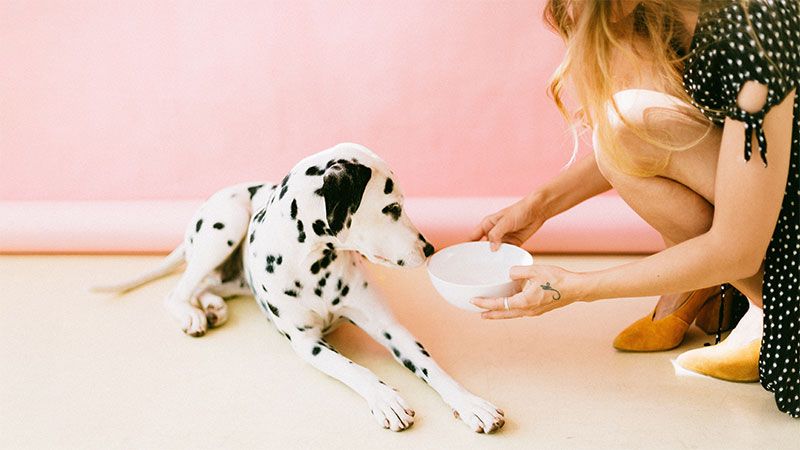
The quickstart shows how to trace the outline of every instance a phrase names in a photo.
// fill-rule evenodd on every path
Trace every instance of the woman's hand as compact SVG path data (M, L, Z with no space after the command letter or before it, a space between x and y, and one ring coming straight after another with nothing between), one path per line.
M492 251L497 250L502 242L520 246L532 236L543 224L547 218L544 213L544 208L536 195L529 195L514 204L484 218L469 236L469 240L476 241L486 237L491 244Z
M528 316L537 316L578 301L583 281L581 274L570 272L559 267L543 265L533 265L529 266L515 266L510 271L511 278L515 280L526 280L522 291L514 296L497 298L478 298L471 300L474 305L487 310L480 315L485 319L504 319Z

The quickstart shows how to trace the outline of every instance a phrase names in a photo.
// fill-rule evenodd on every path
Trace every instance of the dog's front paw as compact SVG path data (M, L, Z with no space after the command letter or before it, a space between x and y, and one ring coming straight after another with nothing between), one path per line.
M450 404L453 409L454 416L462 421L475 432L482 433L492 433L502 428L505 423L504 412L489 402L469 393L465 393Z
M382 427L396 431L402 431L413 426L413 421L414 411L408 407L404 400L399 396L395 390L384 384L377 383L368 401L373 416Z

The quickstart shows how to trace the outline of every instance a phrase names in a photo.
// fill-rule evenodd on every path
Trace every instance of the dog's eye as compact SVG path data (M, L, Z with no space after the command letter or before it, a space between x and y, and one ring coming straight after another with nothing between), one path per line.
M388 205L382 209L382 213L390 216L393 220L397 221L402 213L402 206L397 203L393 203Z

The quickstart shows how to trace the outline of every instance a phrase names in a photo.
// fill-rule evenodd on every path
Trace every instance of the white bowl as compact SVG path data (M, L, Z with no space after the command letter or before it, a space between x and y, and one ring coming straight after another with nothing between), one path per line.
M533 255L518 247L503 243L495 253L491 251L489 242L468 242L448 247L432 255L427 264L428 272L433 285L442 297L454 306L471 311L483 311L469 301L476 297L503 297L513 295L520 291L521 283L510 279L509 268L519 265L529 265L533 263Z

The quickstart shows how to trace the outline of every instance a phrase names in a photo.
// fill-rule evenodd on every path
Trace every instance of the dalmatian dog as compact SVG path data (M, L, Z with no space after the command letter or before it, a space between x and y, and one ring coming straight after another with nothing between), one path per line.
M425 348L394 317L365 277L361 267L363 257L376 264L392 267L417 267L435 251L411 222L403 209L403 196L388 166L375 153L360 145L345 142L301 160L279 184L246 183L228 187L214 194L195 214L180 245L156 269L126 283L97 290L123 292L175 271L185 262L187 268L164 304L186 334L196 337L204 335L209 327L219 327L229 318L224 298L236 296L251 296L300 357L324 373L344 383L364 398L379 425L397 432L412 426L415 414L398 393L365 368L338 353L323 337L346 320L356 325L388 349L397 361L433 388L468 427L477 432L492 433L504 425L504 412L466 390L437 365Z

